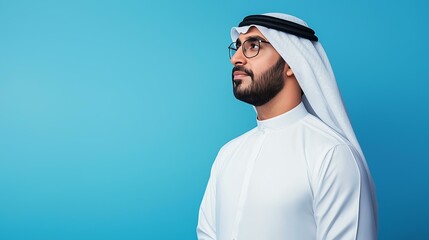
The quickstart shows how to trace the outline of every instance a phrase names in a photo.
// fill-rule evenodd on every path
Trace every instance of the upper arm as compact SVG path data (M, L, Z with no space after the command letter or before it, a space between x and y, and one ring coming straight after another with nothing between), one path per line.
M211 169L210 175L205 191L200 207L199 212L198 218L197 233L197 238L200 240L216 240L216 192L217 172L217 167L219 163L222 153L222 148L216 158Z
M200 206L198 219L197 232L197 238L200 240L216 240L215 215L215 201L216 195L215 182L215 178L212 176L210 176L203 198Z
M365 171L359 167L359 159L347 144L334 146L326 155L314 175L314 214L317 227L317 239L358 239L359 225L360 221L365 221L360 214L362 189L367 189L366 181L362 181L362 176L367 176L360 171ZM376 238L376 233L370 231L366 236L359 236L359 238L371 240Z

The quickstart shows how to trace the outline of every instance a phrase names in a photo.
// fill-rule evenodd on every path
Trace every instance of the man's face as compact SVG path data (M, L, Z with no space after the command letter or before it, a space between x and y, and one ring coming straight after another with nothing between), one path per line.
M231 59L231 63L235 66L232 71L233 91L236 98L240 100L255 106L261 106L268 102L278 94L284 88L285 70L285 62L270 44L263 41L267 41L257 28L251 27L247 33L240 35L236 42L239 48ZM242 50L243 46L241 46L247 40L263 40L259 44L259 53L254 57L248 58L244 55Z

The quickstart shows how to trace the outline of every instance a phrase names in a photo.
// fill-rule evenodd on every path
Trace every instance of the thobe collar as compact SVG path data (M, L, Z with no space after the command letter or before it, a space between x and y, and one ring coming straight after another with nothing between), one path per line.
M272 118L265 120L257 120L258 129L279 129L287 127L298 121L307 115L308 113L303 103L301 102L300 104L288 111L282 114Z

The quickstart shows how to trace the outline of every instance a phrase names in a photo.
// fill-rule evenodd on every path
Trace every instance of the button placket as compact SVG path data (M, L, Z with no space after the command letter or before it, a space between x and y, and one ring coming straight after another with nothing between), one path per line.
M257 160L265 138L266 134L266 129L261 128L258 130L261 130L258 135L259 139L257 144L257 148L255 148L255 152L253 153L247 166L239 199L237 209L236 215L233 228L232 237L233 240L237 240L237 237L242 216L244 207L248 193L249 185L250 181L253 171L254 165L256 161Z

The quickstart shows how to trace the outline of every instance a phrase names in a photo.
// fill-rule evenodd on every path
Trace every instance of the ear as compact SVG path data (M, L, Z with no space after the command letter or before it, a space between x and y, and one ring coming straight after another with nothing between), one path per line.
M288 64L286 67L286 73L287 77L292 77L294 75L293 71Z

